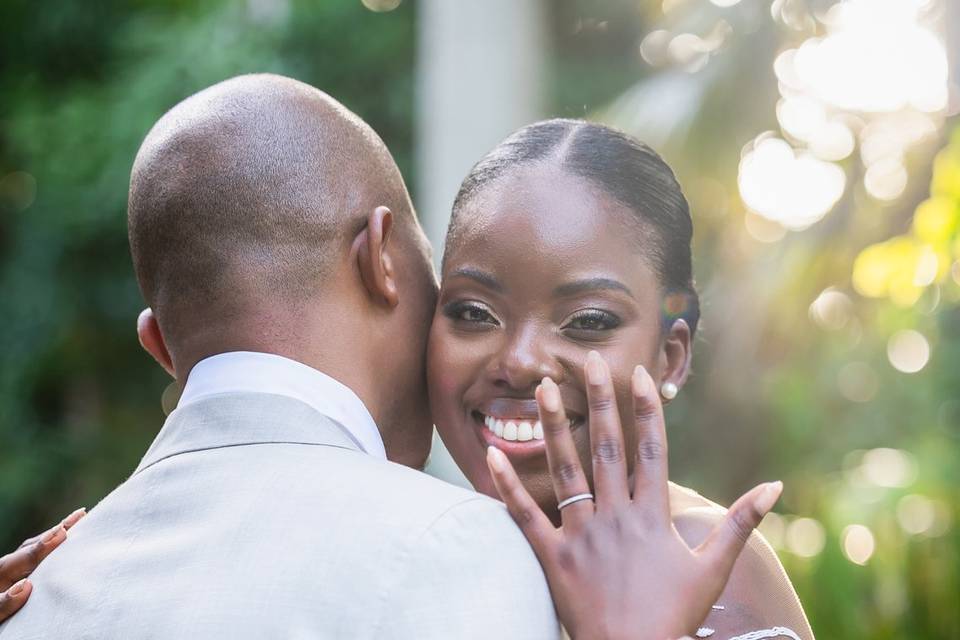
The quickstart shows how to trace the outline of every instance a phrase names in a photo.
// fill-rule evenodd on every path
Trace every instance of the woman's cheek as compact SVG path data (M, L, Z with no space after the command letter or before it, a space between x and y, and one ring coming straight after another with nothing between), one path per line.
M459 395L458 388L459 383L454 364L456 360L451 357L449 337L435 330L428 352L428 372L429 394L435 422L440 423L449 419L449 415L456 400Z
M435 332L429 353L429 391L434 422L447 447L460 463L466 452L465 443L469 441L469 425L463 423L467 416L464 404L464 394L471 384L468 365L459 340L447 333Z

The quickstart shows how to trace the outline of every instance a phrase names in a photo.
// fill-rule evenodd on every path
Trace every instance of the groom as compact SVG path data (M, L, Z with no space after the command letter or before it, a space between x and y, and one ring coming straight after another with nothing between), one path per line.
M257 75L230 79L188 98L162 117L145 139L133 167L129 196L129 241L141 293L155 313L142 316L137 329L144 347L184 385L181 400L132 476L108 496L70 534L70 541L38 568L28 605L0 628L0 638L159 638L408 637L547 638L559 633L552 603L538 561L501 504L417 472L427 457L432 429L427 407L424 368L425 342L437 290L429 250L394 160L371 128L325 93L281 76Z

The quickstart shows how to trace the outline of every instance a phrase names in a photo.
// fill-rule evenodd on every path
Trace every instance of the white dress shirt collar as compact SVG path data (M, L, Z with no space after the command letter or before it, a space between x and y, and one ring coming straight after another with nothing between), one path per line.
M182 407L210 395L233 392L254 392L275 394L297 399L344 427L366 453L385 460L386 455L381 435L371 415L361 400L350 388L331 377L302 363L274 354L240 351L214 355L198 362L190 372L177 406Z

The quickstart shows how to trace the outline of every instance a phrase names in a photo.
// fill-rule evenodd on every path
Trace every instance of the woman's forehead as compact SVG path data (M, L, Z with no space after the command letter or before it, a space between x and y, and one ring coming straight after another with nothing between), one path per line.
M605 195L589 181L557 169L533 167L516 170L482 189L458 214L456 241L459 249L479 245L525 244L532 250L571 250L610 243L624 234L629 213L626 208ZM612 227L623 227L620 232L606 233Z
M556 281L574 273L610 273L624 280L644 276L637 267L646 264L636 226L629 222L631 213L626 207L598 193L596 187L581 178L540 171L512 176L488 188L459 212L456 234L447 250L445 272L464 264L481 265L488 270L502 273L509 277L534 275Z

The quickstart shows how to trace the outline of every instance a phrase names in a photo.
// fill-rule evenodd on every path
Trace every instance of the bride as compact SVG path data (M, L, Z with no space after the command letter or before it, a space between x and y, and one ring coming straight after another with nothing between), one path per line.
M454 205L443 257L441 290L429 340L428 373L433 419L450 453L476 489L493 497L498 495L486 462L490 445L505 454L529 495L555 525L562 522L555 495L534 390L546 377L569 421L568 440L588 477L577 483L572 460L555 470L570 486L569 495L586 493L595 463L624 457L628 473L633 473L637 446L639 434L634 426L631 381L638 362L647 370L665 403L677 396L689 373L699 307L692 276L691 249L692 223L687 202L670 168L655 152L629 136L602 125L572 120L547 120L519 129L478 162L463 182ZM777 557L757 533L752 535L717 606L704 623L703 635L725 638L751 633L750 637L813 637L797 596ZM592 350L608 363L623 430L624 447L610 442L591 443L587 378L583 369ZM671 483L668 500L675 528L691 547L700 544L724 515L723 509L692 491ZM640 448L641 456L658 457L664 452ZM705 425L722 437L722 425Z

